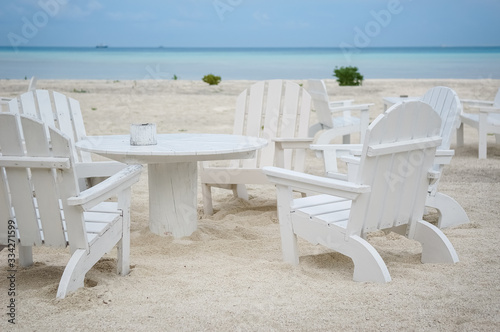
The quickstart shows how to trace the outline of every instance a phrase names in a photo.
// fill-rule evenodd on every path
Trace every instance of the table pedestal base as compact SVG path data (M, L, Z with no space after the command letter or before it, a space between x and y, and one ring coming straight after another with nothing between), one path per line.
M191 235L197 228L197 162L184 162L182 163L172 163L150 164L148 166L150 228L153 233L164 236L171 235L177 238Z

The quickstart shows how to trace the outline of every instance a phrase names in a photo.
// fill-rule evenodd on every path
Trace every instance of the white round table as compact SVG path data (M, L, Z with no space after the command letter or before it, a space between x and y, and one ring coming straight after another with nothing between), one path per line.
M89 136L75 144L79 149L101 155L114 160L129 164L148 164L149 206L150 231L159 235L172 235L177 238L191 235L197 228L197 161L254 158L256 150L265 147L268 142L264 139L246 136L217 134L185 134L158 134L156 145L136 146L130 145L130 135Z

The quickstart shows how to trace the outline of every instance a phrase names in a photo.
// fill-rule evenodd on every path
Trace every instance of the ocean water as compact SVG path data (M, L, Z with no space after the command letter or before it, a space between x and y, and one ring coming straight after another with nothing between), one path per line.
M40 47L28 47L15 50L11 47L0 47L0 79L21 79L33 76L43 79L109 79L116 80L135 79L172 79L175 75L179 79L197 80L210 73L221 76L223 80L241 79L256 80L280 78L284 79L333 78L333 71L336 66L356 66L365 79L380 78L461 78L474 79L485 78L500 79L500 47L453 47L344 49L334 48L112 48Z

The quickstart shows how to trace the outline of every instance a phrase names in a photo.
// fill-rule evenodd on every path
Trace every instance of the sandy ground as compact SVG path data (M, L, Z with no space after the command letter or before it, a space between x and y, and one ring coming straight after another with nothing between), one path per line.
M478 133L466 126L465 146L458 148L451 164L445 170L439 190L455 198L467 212L472 223L444 229L459 256L460 262L453 265L421 264L419 243L394 234L374 233L367 238L385 260L393 281L386 284L360 283L352 281L353 265L350 258L300 240L300 265L291 266L282 262L275 194L273 186L249 186L250 201L234 199L229 191L214 190L214 216L203 215L200 190L198 194L199 229L190 236L179 239L156 236L148 230L147 170L133 188L131 234L131 273L125 277L116 276L116 249L104 258L87 273L86 286L62 300L55 300L58 283L69 256L68 251L42 247L34 248L34 266L17 269L16 326L7 323L7 250L0 251L0 330L16 329L30 331L76 330L199 331L337 331L346 330L363 331L489 331L500 330L500 146L489 136L488 160L477 160ZM80 101L88 135L128 134L130 123L155 122L159 133L195 132L216 133L231 133L236 95L254 82L246 81L224 81L218 86L209 86L201 81L96 81L40 80L37 87L62 92ZM500 84L500 80L368 80L360 87L339 87L334 80L326 80L331 99L355 99L357 103L374 102L369 115L373 119L383 110L382 97L403 95L418 96L433 86L442 85L454 88L460 98L492 100ZM0 80L0 96L15 96L27 89L28 81ZM322 174L322 162L309 152L306 169L309 173ZM438 219L432 211L423 218L433 223Z

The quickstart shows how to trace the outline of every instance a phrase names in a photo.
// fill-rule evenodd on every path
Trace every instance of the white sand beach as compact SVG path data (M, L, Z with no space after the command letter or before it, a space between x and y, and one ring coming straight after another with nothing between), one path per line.
M153 235L148 228L148 208L147 167L143 172L140 182L132 187L131 224L131 273L123 278L116 274L116 248L87 273L86 286L60 300L55 299L58 283L69 257L69 250L38 247L33 250L35 265L17 270L16 325L7 323L7 250L0 251L0 330L45 331L124 330L149 331L496 331L500 328L500 145L495 145L494 136L488 137L488 160L478 160L478 136L474 129L465 127L465 147L457 148L451 164L446 167L440 185L440 191L455 198L467 212L471 223L443 230L457 251L460 262L454 265L424 264L420 262L421 245L396 234L374 233L368 238L387 264L392 280L388 284L361 283L352 281L353 263L349 258L321 246L313 246L300 239L300 265L294 266L283 263L274 186L249 186L249 202L233 198L230 191L214 189L214 216L203 215L201 190L198 191L198 229L191 236L178 239ZM201 81L143 80L131 81L77 80L38 80L38 88L58 91L79 100L88 135L128 134L130 123L156 122L158 133L232 133L236 96L254 81L224 81L223 77L219 86L210 86ZM403 95L420 96L433 86L443 85L454 89L460 98L492 100L500 86L500 80L485 79L469 80L385 80L379 79L365 80L360 87L339 87L335 80L329 78L326 82L331 99L355 99L355 103L375 103L370 112L371 121L383 111L382 97ZM27 90L28 80L0 80L0 96L13 97ZM306 172L322 175L322 161L308 151ZM432 211L423 218L436 223L437 215Z

